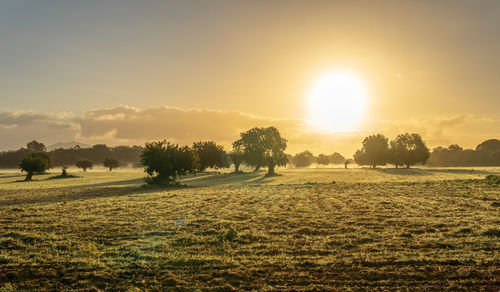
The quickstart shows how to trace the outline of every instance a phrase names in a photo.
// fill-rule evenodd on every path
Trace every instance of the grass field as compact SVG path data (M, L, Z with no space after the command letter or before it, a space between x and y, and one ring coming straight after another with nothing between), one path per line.
M152 290L345 290L349 289L414 290L485 290L498 291L500 283L500 187L486 184L483 180L487 174L500 174L500 168L456 169L332 169L278 170L280 177L264 178L265 172L239 174L217 173L185 178L183 182L187 187L165 189L142 187L144 172L73 172L78 178L47 180L56 173L34 177L36 182L20 182L24 177L17 173L0 173L0 291L41 289L94 291L107 289L129 291Z

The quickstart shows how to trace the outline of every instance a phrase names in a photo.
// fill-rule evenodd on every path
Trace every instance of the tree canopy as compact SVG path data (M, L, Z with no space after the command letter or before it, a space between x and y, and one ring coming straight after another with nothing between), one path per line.
M412 165L419 163L425 164L428 159L430 155L429 149L427 147L419 134L410 134L406 133L398 135L395 139L390 142L390 147L388 161L396 166L396 168L401 165L405 165L408 169Z
M313 163L315 158L313 154L310 151L306 150L302 152L295 155L293 159L293 164L297 167L301 168L302 167L308 167Z
M197 169L199 171L204 171L208 168L212 168L216 169L221 168L227 166L227 162L225 157L226 153L225 153L222 145L218 145L213 141L202 141L193 143L193 147L192 147L199 159L199 163Z
M282 138L277 128L273 127L262 128L256 127L240 134L240 139L234 142L232 146L241 147L245 163L251 166L254 166L256 170L262 167L268 167L268 175L274 174L275 166L284 166L288 161L286 154L284 152L287 146L287 139Z
M151 177L146 181L151 184L163 184L168 185L175 181L179 176L194 172L198 163L198 159L194 151L187 146L179 146L163 140L164 141L152 142L146 143L144 151L141 157L141 162L146 168L145 170Z
M35 152L30 154L23 158L19 166L21 170L27 173L25 181L31 181L33 174L38 173L42 173L51 168L52 164L51 158L49 154L45 152Z
M75 165L77 167L83 169L83 170L85 173L87 169L92 169L93 167L93 162L87 159L83 159L85 160L78 160Z
M370 165L370 167L374 168L378 165L385 165L387 161L389 149L388 140L386 137L380 134L372 135L365 138L362 143L362 148L354 153L354 158L355 162L359 165Z
M103 161L103 166L109 169L109 171L112 171L112 169L117 168L120 166L120 165L119 161L113 158L105 158L104 163Z

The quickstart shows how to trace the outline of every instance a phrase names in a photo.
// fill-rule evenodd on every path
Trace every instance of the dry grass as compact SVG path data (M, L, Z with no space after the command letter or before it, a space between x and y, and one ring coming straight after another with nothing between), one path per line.
M151 290L185 289L218 290L301 290L364 289L403 290L407 289L436 290L482 289L496 291L500 282L500 189L481 180L488 174L499 174L499 169L474 170L446 169L374 170L357 169L297 170L280 170L281 176L263 179L264 173L200 175L183 180L191 187L173 189L141 188L143 174L139 172L99 173L77 173L82 177L60 180L45 180L49 175L36 177L34 182L14 182L23 178L16 174L0 174L0 290Z

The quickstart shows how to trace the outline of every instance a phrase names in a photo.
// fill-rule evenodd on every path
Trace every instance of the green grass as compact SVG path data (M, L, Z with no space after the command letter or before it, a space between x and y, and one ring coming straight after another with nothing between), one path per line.
M500 188L485 181L487 174L500 175L499 168L457 169L429 169L402 170L334 169L279 170L280 176L264 178L265 172L234 174L225 173L187 177L182 181L190 187L170 188L142 187L144 174L140 172L77 172L80 177L57 180L47 180L56 173L34 177L34 182L16 182L24 177L14 173L0 174L0 290L148 290L186 289L217 290L314 290L380 289L385 290L419 289L424 290L496 290L500 284Z

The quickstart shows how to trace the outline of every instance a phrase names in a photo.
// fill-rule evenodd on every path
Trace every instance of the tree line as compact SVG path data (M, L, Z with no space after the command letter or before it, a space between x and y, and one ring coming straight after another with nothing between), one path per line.
M500 166L500 140L494 139L490 139L481 143L474 149L464 149L457 144L453 144L448 147L440 147L434 148L428 161L428 165L435 166Z
M88 148L82 148L77 146L67 149L58 148L48 152L45 144L34 140L27 143L26 147L23 147L17 150L0 152L0 168L6 168L10 169L14 168L18 168L20 161L29 154L37 152L46 152L50 155L53 166L58 167L75 165L79 161L85 160L89 161L93 164L102 164L106 158L114 159L124 166L140 166L140 156L143 151L144 147L140 146L123 146L109 147L104 144L97 144Z
M297 167L309 167L313 162L319 165L342 164L347 165L354 162L359 165L367 165L374 169L380 165L392 164L397 168L401 166L408 168L413 165L431 163L435 165L458 158L465 163L475 163L479 161L485 165L500 165L500 141L494 139L483 142L474 150L464 150L456 144L447 148L437 147L431 153L419 134L401 134L390 140L381 134L371 135L363 140L361 149L357 150L352 159L344 157L336 152L330 155L322 154L315 156L308 150L294 155L286 154L287 141L275 127L260 128L256 127L240 134L240 138L233 142L231 152L226 152L222 146L213 141L201 141L193 143L192 146L180 146L167 141L149 142L144 146L127 146L109 147L101 143L90 148L74 147L70 149L58 149L47 152L44 144L36 141L27 142L26 148L0 153L0 167L19 167L27 173L26 180L31 180L33 174L40 173L55 166L63 166L63 176L68 165L74 165L84 170L91 169L95 162L100 162L111 171L126 163L144 167L149 176L148 182L156 184L171 184L180 176L190 173L202 172L209 168L228 168L234 164L234 173L240 173L240 165L244 164L257 170L263 167L267 168L267 176L275 175L275 167L293 164ZM463 156L468 159L461 160Z

